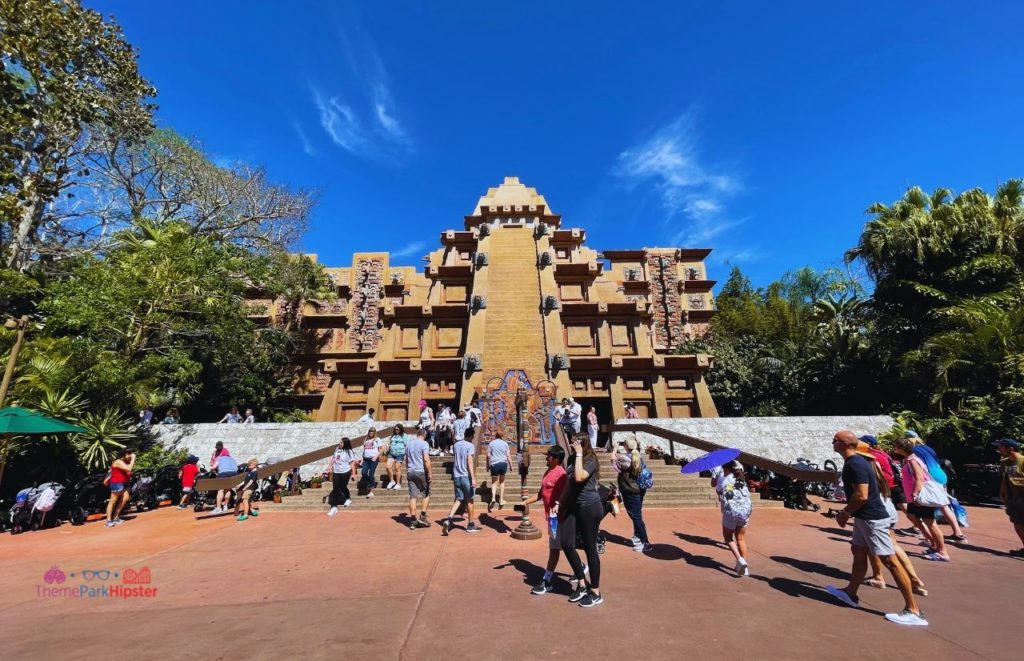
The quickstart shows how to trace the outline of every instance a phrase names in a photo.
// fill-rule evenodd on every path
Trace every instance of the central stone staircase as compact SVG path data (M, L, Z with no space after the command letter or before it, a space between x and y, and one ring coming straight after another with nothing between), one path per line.
M645 495L644 508L717 507L717 496L708 479L679 473L679 466L666 464L662 459L647 462L654 476L654 487ZM372 499L365 498L362 491L357 489L358 480L354 479L349 484L353 502L352 510L369 510L401 512L407 509L408 493L404 478L400 489L386 490L387 479L383 461L377 469L377 485ZM430 458L434 477L431 487L430 511L448 511L454 499L454 491L451 477L453 460L450 456ZM324 482L320 489L304 489L302 495L286 496L280 504L263 502L260 507L268 511L325 511L328 507L326 500L331 489L330 482ZM533 446L531 450L531 464L526 488L530 495L537 493L545 468L545 446ZM490 477L487 471L485 457L477 455L475 470L478 485L476 501L479 511L486 511L485 507L490 498ZM520 501L520 480L517 468L513 467L506 477L504 514L514 514L512 506ZM610 454L598 453L601 463L601 484L616 484L616 475L611 466ZM758 494L752 494L755 507L782 506L781 501L761 501ZM531 507L533 513L541 512L539 504Z

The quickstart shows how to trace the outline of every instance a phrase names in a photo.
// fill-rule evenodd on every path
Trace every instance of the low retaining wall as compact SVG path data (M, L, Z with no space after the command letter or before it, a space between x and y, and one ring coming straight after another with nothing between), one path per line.
M841 466L840 458L832 451L831 440L836 431L846 429L852 430L859 436L865 434L877 435L892 428L895 420L885 415L870 416L823 416L724 418L682 418L634 420L618 419L619 423L641 422L660 426L670 430L787 464L801 457L823 466L825 459L831 459ZM640 432L637 437L642 446L655 446L669 453L668 440ZM676 457L692 459L705 453L701 451L676 444ZM616 432L614 438L616 443L625 439L627 432Z
M888 416L820 416L814 417L692 418L649 419L635 421L662 426L667 429L788 464L800 456L822 465L825 459L839 460L831 449L831 438L838 429L850 429L859 435L867 433L876 435L891 428L895 422ZM208 464L216 442L221 440L240 464L253 457L264 463L270 456L285 459L336 443L343 436L356 437L364 435L370 425L365 423L338 422L334 423L299 423L211 424L154 425L152 429L159 442L169 448L183 448L199 457L202 464ZM668 441L640 432L639 439L643 446L653 445L669 453ZM301 470L305 476L326 470L327 459L307 465ZM676 445L676 456L690 459L702 455L701 451ZM378 431L390 429L396 421L371 423ZM615 442L623 441L626 433L615 433ZM404 421L403 426L415 426L415 421ZM621 423L631 422L620 418Z
M354 438L364 435L370 426L375 427L379 433L390 429L400 421L370 423L343 422L329 423L290 423L216 424L211 423L171 425L154 425L152 429L159 442L166 447L173 449L183 448L200 458L200 464L208 465L216 442L221 441L240 465L254 456L262 463L271 457L286 459L327 446L346 436ZM326 470L329 459L325 459L305 466L300 470L305 477ZM416 422L404 421L406 427L414 426ZM383 436L391 436L389 431Z

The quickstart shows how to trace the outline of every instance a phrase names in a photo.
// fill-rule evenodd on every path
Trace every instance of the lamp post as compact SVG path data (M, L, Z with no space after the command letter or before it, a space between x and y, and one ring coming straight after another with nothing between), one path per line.
M0 386L0 408L3 408L11 381L12 380L19 353L23 343L29 320L28 315L24 315L19 319L10 318L4 324L4 328L11 330L17 330L16 340L12 348Z

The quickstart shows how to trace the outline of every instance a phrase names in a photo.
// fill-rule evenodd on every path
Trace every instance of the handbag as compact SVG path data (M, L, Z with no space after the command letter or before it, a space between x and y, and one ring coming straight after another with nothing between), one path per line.
M934 480L930 480L925 482L922 488L914 498L914 503L919 506L936 508L940 508L949 504L949 498L944 488Z

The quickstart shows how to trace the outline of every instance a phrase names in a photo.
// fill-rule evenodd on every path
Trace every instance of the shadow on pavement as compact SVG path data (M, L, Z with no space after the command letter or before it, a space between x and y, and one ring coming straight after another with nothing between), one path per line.
M773 589L795 598L806 598L839 608L849 608L828 594L824 587L802 581L780 577L769 578L761 576L751 575L753 579L765 582ZM877 615L884 616L883 612L865 607L863 603L858 610Z
M852 537L852 531L848 529L844 529L835 527L824 527L807 524L801 524L805 527L809 527L823 532L841 536L844 537Z
M843 581L849 580L849 573L839 569L822 563L783 556L770 556L771 560L779 563L788 565L802 572L816 574Z
M479 518L481 525L492 529L501 534L511 533L512 529L503 520L486 513L482 513Z
M696 544L711 546L724 549L728 548L724 543L724 542L701 536L678 532L673 533L679 538L684 541Z
M632 548L633 544L631 540L616 534L603 531L601 532L607 541L615 544Z

